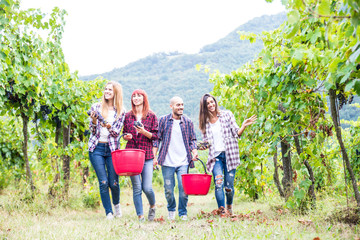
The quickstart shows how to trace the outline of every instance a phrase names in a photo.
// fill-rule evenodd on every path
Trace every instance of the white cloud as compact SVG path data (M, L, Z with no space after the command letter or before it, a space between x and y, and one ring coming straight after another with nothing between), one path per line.
M144 0L105 0L101 1L87 0L22 0L21 8L40 8L45 12L49 13L53 7L57 6L67 11L65 31L62 44L66 60L72 71L78 70L80 75L85 75L105 72L125 65L140 58L147 56L153 53L175 51L190 53L198 52L202 46L215 42L254 17L275 14L285 10L279 0L269 3L264 0Z

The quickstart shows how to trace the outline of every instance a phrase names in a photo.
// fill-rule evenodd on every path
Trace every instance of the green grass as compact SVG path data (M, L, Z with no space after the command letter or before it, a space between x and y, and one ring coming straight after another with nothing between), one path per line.
M318 201L318 209L306 215L298 215L288 212L280 214L274 207L282 204L282 200L276 196L263 198L256 202L249 201L241 195L235 197L234 208L234 214L250 214L250 217L243 220L233 221L229 218L221 218L214 216L202 219L201 210L208 213L217 208L213 190L206 196L189 196L188 216L189 220L185 222L178 219L174 222L149 222L139 223L137 218L132 200L132 193L130 188L121 188L121 202L123 214L122 218L109 221L105 220L105 214L101 205L93 209L85 208L81 197L86 193L81 189L72 189L69 200L65 202L48 200L46 194L38 194L33 201L26 203L20 199L25 197L21 192L9 189L2 192L0 196L0 239L146 239L313 239L317 236L321 239L358 239L360 235L358 226L351 226L339 223L332 224L324 219L336 209L345 205L344 199L328 196ZM156 188L157 212L156 218L167 218L166 202L162 188ZM148 202L143 194L144 212L148 212ZM252 217L250 212L255 212L260 209L262 213ZM307 221L306 224L300 221Z

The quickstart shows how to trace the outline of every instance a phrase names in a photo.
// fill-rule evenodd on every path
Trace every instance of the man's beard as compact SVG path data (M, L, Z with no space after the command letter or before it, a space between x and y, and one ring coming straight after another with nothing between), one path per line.
M175 112L174 111L174 115L178 117L180 117L184 114L183 113L179 114Z

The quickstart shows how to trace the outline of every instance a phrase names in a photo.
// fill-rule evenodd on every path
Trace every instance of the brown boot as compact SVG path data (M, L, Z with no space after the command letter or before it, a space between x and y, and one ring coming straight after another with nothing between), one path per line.
M218 210L220 217L222 218L226 217L226 212L224 207L220 207Z
M228 213L230 216L233 215L232 205L227 205L226 209Z

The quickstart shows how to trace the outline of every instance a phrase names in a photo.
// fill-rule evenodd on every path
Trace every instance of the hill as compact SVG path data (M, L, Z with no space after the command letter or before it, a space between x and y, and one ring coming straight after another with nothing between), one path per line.
M250 44L249 41L241 41L239 37L238 31L242 31L258 33L274 29L281 25L286 19L286 13L282 13L275 15L258 17L240 26L228 35L216 42L205 46L196 54L186 54L177 52L165 53L157 53L139 60L131 63L121 68L117 68L105 73L87 76L81 76L80 79L85 80L92 80L100 76L110 80L118 81L122 84L124 92L124 101L128 110L130 106L130 95L134 89L140 88L145 90L148 94L151 107L159 117L170 112L169 104L169 100L172 96L177 95L183 98L185 106L184 112L196 122L197 122L199 103L200 98L203 94L212 91L212 84L208 82L208 75L203 72L199 72L194 68L198 64L209 66L213 70L218 70L223 73L229 73L255 57L263 47L262 42L258 41L254 44Z

